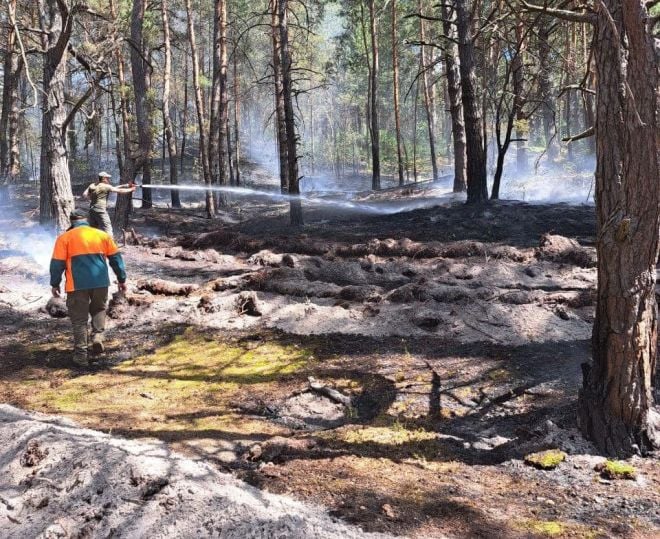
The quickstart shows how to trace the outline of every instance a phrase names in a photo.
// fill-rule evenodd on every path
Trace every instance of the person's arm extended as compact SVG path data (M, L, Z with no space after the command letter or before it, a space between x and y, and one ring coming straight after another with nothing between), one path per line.
M54 297L60 297L60 287L63 274L66 268L66 246L64 242L60 237L56 241L52 257L50 263L50 284L52 293Z
M89 199L90 192L90 187L88 186L82 194L82 198L87 199Z
M128 194L133 192L137 189L136 188L135 186L125 188L121 186L117 187L112 187L111 190L112 192L120 194Z

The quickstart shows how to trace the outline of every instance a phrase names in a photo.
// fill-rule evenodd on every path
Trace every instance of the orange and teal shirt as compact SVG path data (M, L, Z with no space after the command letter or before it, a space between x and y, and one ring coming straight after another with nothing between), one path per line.
M86 221L81 220L73 223L70 229L57 238L50 264L50 283L52 287L60 287L63 272L66 277L66 292L71 292L79 290L108 287L110 284L106 258L120 283L126 282L126 274L124 262L117 246L111 236L100 230L90 227Z

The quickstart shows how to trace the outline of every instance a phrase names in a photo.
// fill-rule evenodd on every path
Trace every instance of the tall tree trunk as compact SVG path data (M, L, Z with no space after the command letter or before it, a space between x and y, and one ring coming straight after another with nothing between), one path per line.
M517 47L513 61L513 106L515 113L516 125L516 138L518 139L516 149L516 161L517 169L520 173L526 171L528 167L527 152L527 141L522 139L527 139L529 133L529 129L523 127L527 119L524 113L525 98L524 95L524 76L525 60L526 38L522 18L516 23L516 32L515 32Z
M658 70L660 62L647 9L643 0L603 0L604 8L596 12L594 53L597 84L597 98L595 134L597 151L596 190L598 272L597 308L592 340L593 363L584 366L585 376L579 399L579 418L582 431L602 450L610 454L622 456L660 448L660 415L654 407L653 380L655 374L657 347L657 311L655 289L660 219L660 172Z
M74 207L65 138L66 134L67 112L65 102L65 91L67 67L67 49L74 21L66 5L60 4L55 0L47 0L45 8L46 13L42 13L42 20L49 22L44 29L48 32L44 39L46 50L44 57L43 82L40 169L40 223L54 225L59 232L69 227L69 214Z
M171 67L172 61L168 7L167 0L161 0L162 23L163 27L165 61L163 79L163 96L162 111L164 128L169 160L169 168L170 184L177 185L178 181L177 168L177 152L176 141L173 130L170 109L170 99ZM171 192L171 199L172 207L177 208L181 208L180 195L179 190L173 189Z
M372 94L373 90L372 85L372 64L369 45L367 36L368 34L364 11L364 2L360 0L360 12L361 34L363 43L365 58L365 62L367 66L367 92L365 106L365 131L366 135L365 140L365 151L368 152L371 147L372 136L371 111ZM362 125L360 121L359 132L362 132ZM358 121L360 117L358 111Z
M467 190L466 175L466 140L461 93L461 85L459 68L458 51L456 45L450 40L445 45L444 58L447 77L447 90L449 99L451 120L451 131L453 142L454 164L454 173L453 192L463 192ZM451 39L455 38L454 26L452 22L453 16L453 11L446 3L441 5L443 21L443 28L445 35Z
M565 30L565 41L564 56L565 60L564 65L564 82L563 86L567 86L571 84L573 79L572 75L573 67L573 48L570 34L571 26L568 26ZM566 91L564 94L565 103L564 107L565 137L570 137L574 135L572 127L572 119L573 109L572 105L573 97L573 91ZM574 159L573 143L568 141L567 148L567 158L571 163Z
M296 130L293 106L292 69L292 59L289 44L287 13L288 0L279 0L279 14L282 80L285 115L287 156L288 170L289 194L293 196L290 200L290 221L293 226L302 226L303 218L301 201L299 197L299 182L298 169L297 146L298 139Z
M420 61L422 73L422 82L427 122L433 181L438 181L438 168L436 150L435 124L434 113L434 92L429 83L429 78L428 74L429 64L427 60L426 49L424 45L426 38L424 18L420 18L420 40L422 44L420 47ZM418 5L420 14L422 14L423 8L423 1L419 0Z
M235 41L233 53L233 123L234 133L233 154L235 185L240 185L241 178L240 167L240 102L239 87L240 89L238 70L238 43Z
M212 83L209 134L209 147L208 152L213 184L226 185L228 168L227 157L227 122L228 116L227 101L227 9L226 0L215 0L214 6L213 39L213 79ZM226 205L227 197L221 193L217 193L216 200L217 205Z
M18 99L18 86L23 66L23 61L16 49L16 37L14 28L10 27L7 31L6 47L3 65L3 90L0 117L0 204L8 203L10 199L9 184L12 178L18 171L18 160L11 154L16 152L18 144L18 118L19 114ZM15 20L16 6L16 0L12 0L8 5L13 14L11 18Z
M149 66L147 60L149 53L143 34L143 28L146 5L146 0L134 0L131 15L131 26L130 31L132 44L130 51L132 78L135 100L135 113L138 136L138 143L139 151L138 162L142 172L142 183L146 185L151 184L153 139L151 127L152 120L151 115L152 104L149 96L150 84ZM142 190L142 208L152 208L152 193L150 189Z
M593 89L595 82L592 64L589 25L583 23L582 28L582 45L583 65L585 65L587 73L585 79L587 89ZM588 92L582 92L583 122L585 130L593 127L595 123L594 102L594 95ZM585 140L587 148L588 154L595 154L595 137L589 137Z
M376 190L381 188L380 155L379 132L378 97L379 61L378 41L377 28L377 22L375 10L375 0L368 0L370 28L371 46L371 69L370 73L371 79L371 98L370 107L372 166L372 189Z
M279 163L280 187L282 193L287 193L289 188L285 117L283 87L282 86L282 66L280 40L279 0L271 0L271 18L272 34L273 62L273 72L275 103L275 115L278 151Z
M189 89L188 78L189 71L188 64L188 55L185 53L184 68L184 86L183 109L181 113L180 127L181 137L180 168L181 175L184 173L186 144L187 140L188 108L188 87Z
M477 84L474 63L474 46L472 40L469 0L456 0L455 2L459 57L463 108L466 133L467 181L467 204L484 202L488 199L487 188L487 178L486 151L482 126L482 118L476 88Z
M125 61L121 46L117 46L114 54L117 72L117 78L119 86L119 102L121 114L121 125L123 152L123 165L119 170L122 184L134 182L137 170L132 140L130 105L125 73ZM114 225L117 230L124 230L128 227L130 214L133 208L133 198L132 194L118 194L114 214ZM117 22L117 12L114 0L110 0L110 9L113 20ZM114 39L118 41L122 38L116 34Z
M551 20L546 16L542 16L539 20L538 40L539 46L539 90L543 103L541 110L546 150L549 160L555 160L557 157L557 146L556 135L554 130L555 124L555 117L554 98L552 91L550 60L551 47L550 44L550 39L552 24Z
M399 71L398 48L397 25L397 4L396 0L392 0L391 13L391 31L392 51L393 73L393 90L394 104L395 130L397 149L397 160L399 185L403 186L405 182L404 175L404 167L403 162L401 134L400 115L399 92Z
M192 15L191 0L185 0L187 19L188 35L192 59L193 83L198 124L200 153L201 158L203 178L206 185L210 187L212 182L212 178L208 153L208 147L206 135L204 104L200 79L200 72L195 33ZM215 199L211 190L206 190L206 210L208 218L213 218L215 214Z

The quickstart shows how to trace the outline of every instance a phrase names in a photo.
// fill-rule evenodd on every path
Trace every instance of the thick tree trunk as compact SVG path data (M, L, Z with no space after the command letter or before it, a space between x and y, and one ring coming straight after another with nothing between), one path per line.
M466 175L466 140L461 93L461 83L458 62L458 51L456 45L450 41L446 42L444 56L447 78L447 89L449 100L451 120L451 132L453 141L454 161L454 175L453 192L463 192L467 190ZM454 29L451 19L453 11L446 3L442 5L443 29L446 36L453 39L455 35Z
M132 78L135 100L135 114L138 137L139 154L138 159L139 167L142 171L142 183L146 185L151 184L153 137L151 127L152 120L151 115L152 104L149 96L150 84L149 66L146 60L150 56L144 40L143 28L146 5L146 0L134 0L131 15L131 26L130 30L132 44L130 51ZM152 208L152 193L150 189L142 190L142 208Z
M74 19L68 12L62 13L56 0L48 0L47 5L48 15L43 14L43 20L48 19L48 35L43 38L47 48L44 57L42 107L41 147L40 162L40 223L54 225L57 231L62 231L69 227L69 214L74 208L66 146L66 128L67 112L65 104L65 91L67 67L67 48Z
M370 86L371 88L370 117L371 127L370 131L371 141L372 165L372 189L376 190L381 188L380 154L379 129L378 98L379 60L377 22L375 10L375 0L369 0L368 4L369 10L371 45L371 68L370 72L371 82Z
M287 15L288 0L279 0L279 14L282 80L286 131L286 135L289 193L292 197L290 201L290 221L293 226L302 226L303 218L301 201L299 197L299 182L298 169L297 146L298 139L296 130L293 106L292 69L292 59L289 46Z
M176 141L173 130L170 109L170 101L171 67L172 61L168 6L167 0L161 0L161 7L164 43L164 47L165 61L163 79L163 96L162 111L164 128L169 160L169 168L170 184L177 185L178 181L177 166L177 152ZM181 207L179 192L176 188L171 191L171 199L172 207L177 208Z
M470 16L471 8L467 0L456 0L455 4L456 14L456 25L458 34L461 83L463 108L466 133L467 181L467 200L468 204L484 202L488 200L487 183L486 151L482 127L482 118L476 88L477 84L474 63L474 46L472 41Z
M435 121L434 114L434 93L433 89L429 83L429 76L428 74L429 64L427 60L426 48L423 44L426 40L425 27L424 19L420 18L420 41L423 43L420 47L420 61L422 73L422 82L424 98L424 103L426 112L432 173L433 182L438 180L438 168L436 150ZM418 7L421 14L423 7L422 1L419 0Z
M403 186L405 182L404 177L404 171L402 149L400 115L399 92L399 76L398 53L397 20L397 4L396 0L392 0L391 15L392 20L391 23L392 59L393 65L393 92L394 104L395 130L397 149L397 162L399 185Z
M210 187L212 178L208 153L208 146L206 136L204 101L201 88L199 63L194 26L192 16L191 0L185 0L187 16L188 37L190 45L192 60L193 83L198 124L200 153L201 158L203 178L206 185ZM206 190L206 210L208 218L213 218L215 214L215 199L211 190Z
M642 0L603 0L607 10L601 8L596 15L594 52L597 81L596 134L597 156L596 181L598 276L597 308L593 334L593 363L585 366L585 377L579 400L579 418L582 431L604 452L620 456L649 451L660 446L660 416L654 407L653 380L655 374L657 347L657 313L655 288L660 218L660 159L658 109L659 60L646 7Z
M279 5L278 0L271 0L271 18L272 34L273 62L273 72L275 103L275 115L279 163L280 187L282 193L287 193L289 188L288 175L288 170L284 100L282 81L279 11Z

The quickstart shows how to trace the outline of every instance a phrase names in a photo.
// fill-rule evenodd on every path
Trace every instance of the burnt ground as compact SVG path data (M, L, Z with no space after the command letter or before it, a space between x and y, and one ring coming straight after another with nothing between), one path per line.
M124 248L131 281L129 295L111 308L107 353L88 371L74 370L69 363L68 322L43 313L48 291L43 269L26 255L27 243L4 240L0 246L0 320L5 330L0 337L0 400L27 409L65 415L86 426L127 437L163 439L180 452L212 463L263 489L324 505L332 514L368 530L418 537L652 537L660 531L660 472L654 459L633 458L637 480L613 480L602 477L594 467L605 460L577 432L575 409L583 362L588 361L595 281L593 207L500 202L474 209L448 197L438 197L436 206L375 217L351 208L307 209L307 226L297 231L288 226L283 204L268 205L257 199L230 207L217 222L206 221L198 209L136 211L135 234ZM529 453L556 448L566 452L566 460L553 470L540 470L523 463ZM428 196L411 189L368 198L369 203L387 208ZM31 214L25 212L11 221L24 239Z

